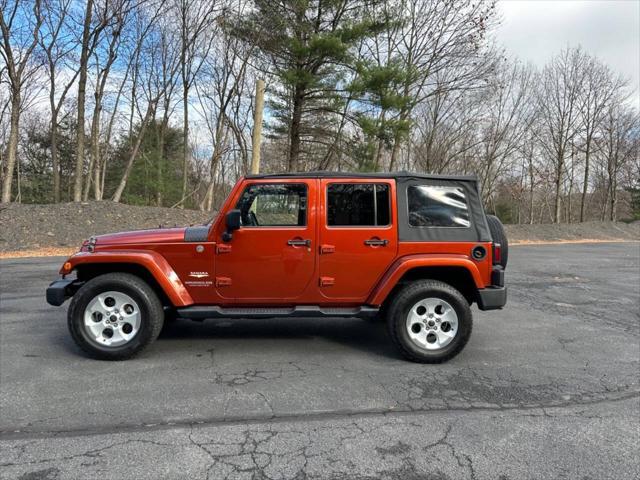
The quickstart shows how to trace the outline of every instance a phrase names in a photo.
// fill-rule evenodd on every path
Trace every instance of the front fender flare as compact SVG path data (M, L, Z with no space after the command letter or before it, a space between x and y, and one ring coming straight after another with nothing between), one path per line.
M391 265L367 299L367 304L372 305L381 305L398 282L407 272L415 268L432 267L461 267L467 270L471 275L475 283L475 287L479 289L484 287L484 283L477 265L468 256L456 254L417 254L415 255L409 255L399 258Z
M174 306L181 307L192 305L194 301L174 270L162 255L154 251L146 250L142 251L132 250L125 251L85 252L79 252L70 257L60 271L61 274L67 274L81 265L117 263L138 265L146 269L157 282Z

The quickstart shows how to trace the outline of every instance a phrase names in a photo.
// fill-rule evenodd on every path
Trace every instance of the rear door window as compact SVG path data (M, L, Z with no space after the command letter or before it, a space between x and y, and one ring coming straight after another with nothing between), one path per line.
M415 227L449 227L468 228L471 224L467 199L463 189L458 187L453 187L422 185L408 187L407 193L408 197L409 225Z
M370 184L342 184L337 183L328 185L327 194L327 226L386 226L390 224L390 210L389 185L380 183Z

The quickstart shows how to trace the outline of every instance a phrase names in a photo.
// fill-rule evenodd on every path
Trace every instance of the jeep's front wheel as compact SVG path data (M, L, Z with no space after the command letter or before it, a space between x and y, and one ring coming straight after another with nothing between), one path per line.
M434 280L422 280L410 283L399 292L392 301L387 312L387 320L390 336L404 357L412 361L423 363L441 363L457 355L467 343L472 329L472 316L470 307L464 296L457 290L446 283Z
M123 360L134 356L156 339L162 329L164 314L162 306L156 294L146 282L134 275L123 273L109 273L93 278L83 285L73 297L68 313L68 326L73 339L80 348L93 358L109 360Z

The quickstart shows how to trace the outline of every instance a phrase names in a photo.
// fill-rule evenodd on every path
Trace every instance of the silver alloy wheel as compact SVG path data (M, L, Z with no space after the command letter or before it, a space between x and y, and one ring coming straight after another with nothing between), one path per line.
M138 304L127 294L116 291L107 291L95 296L88 304L84 313L84 329L90 339L103 346L116 347L123 345L133 339L140 329L141 323L141 313Z
M406 323L407 333L414 344L421 348L428 350L436 350L441 349L449 345L456 335L458 330L458 317L456 312L452 306L447 302L438 298L427 298L419 301L412 307L407 316Z

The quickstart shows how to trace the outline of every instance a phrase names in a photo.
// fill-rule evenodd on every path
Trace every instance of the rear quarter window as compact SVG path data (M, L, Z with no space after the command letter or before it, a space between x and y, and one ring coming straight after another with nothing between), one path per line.
M471 226L470 215L467 199L464 190L457 187L423 185L409 186L407 190L408 202L409 225L413 227L440 227L467 228Z

